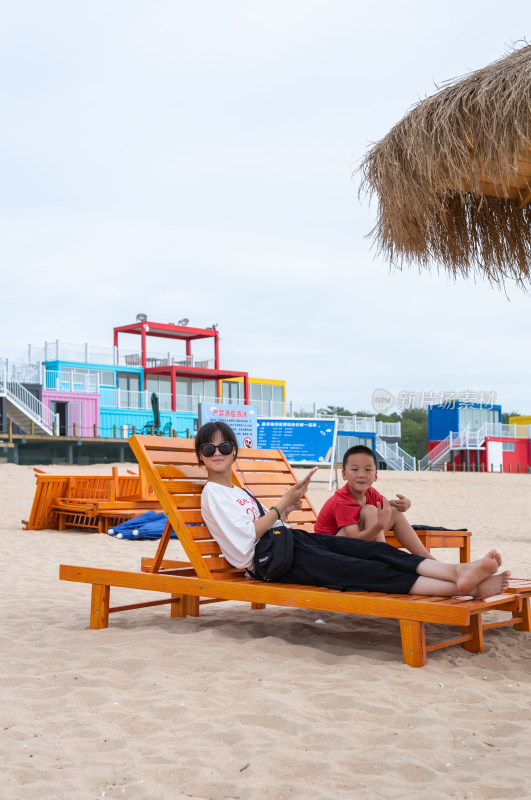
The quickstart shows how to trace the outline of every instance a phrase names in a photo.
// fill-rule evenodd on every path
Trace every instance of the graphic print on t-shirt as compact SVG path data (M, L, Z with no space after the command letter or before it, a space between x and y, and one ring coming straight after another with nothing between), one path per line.
M245 510L248 515L252 517L253 521L257 520L260 516L259 512L256 506L250 499L244 498L236 498L238 504L242 506ZM266 511L265 507L263 511Z

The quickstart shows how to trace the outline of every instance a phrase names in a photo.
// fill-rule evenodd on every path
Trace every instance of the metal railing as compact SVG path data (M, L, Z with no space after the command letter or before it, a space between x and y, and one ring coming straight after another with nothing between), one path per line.
M193 367L199 369L215 369L215 360L212 358L197 358L193 356L177 356L170 353L165 354L155 353L146 353L146 368L155 367L180 366L185 367Z
M416 458L412 456L404 450L396 443L386 443L377 435L375 440L376 452L390 466L394 469L416 471Z
M7 374L9 378L20 383L33 383L42 385L44 369L42 363L29 363L11 362L8 369Z
M148 390L140 391L123 390L109 387L99 386L100 406L108 408L133 409L151 410L151 396L152 392ZM204 395L176 395L176 411L184 413L198 413L199 404L242 404L242 400ZM281 402L267 401L250 403L257 408L257 416L280 417L284 416L285 405ZM157 393L160 411L172 411L172 396L168 393Z
M481 431L483 434L483 440L486 436L491 437L520 438L531 438L531 426L527 425L507 424L501 423L487 422L482 426Z
M422 470L428 469L432 467L439 461L445 457L456 445L455 443L460 442L460 434L452 432L443 440L442 440L432 449L428 453L428 454L419 461L419 468ZM463 436L466 436L468 428L463 430Z
M123 366L131 366L142 367L142 357L140 351L119 347L94 346L87 343L81 344L67 343L56 340L52 342L46 342L42 348L28 347L28 353L17 358L14 363L18 364L57 361L75 362L98 365ZM166 366L174 365L195 367L201 369L212 369L216 366L213 358L199 356L167 353L156 353L150 352L146 353L147 367Z
M65 370L61 371L45 370L43 380L43 388L47 390L52 390L66 392L89 393L98 393L100 389L99 381L96 375Z
M57 340L53 342L45 342L43 349L32 350L32 353L37 353L38 358L43 361L66 361L99 365L107 365L114 366L127 364L126 359L132 355L137 355L136 351L112 347L102 347L86 344L77 344L61 342Z
M429 469L430 465L429 456L429 454L426 454L423 458L419 459L418 464L418 469L422 471Z
M146 391L126 390L102 386L99 387L100 397L100 406L108 408L152 410L151 399L152 392ZM159 406L159 410L164 411L171 410L171 394L162 393L158 394Z
M0 372L0 395L4 396L14 404L31 421L35 423L51 435L55 427L58 432L59 416L53 412L36 397L18 382L7 378L5 367Z
M458 432L452 432L426 455L419 462L419 469L428 469L440 461L452 450L479 449L483 444L486 437L513 438L531 438L531 426L525 425L508 424L496 422L485 422L481 428L471 432L469 423Z
M338 419L338 429L343 431L364 432L368 432L375 433L379 436L383 436L401 438L401 422L392 423L377 421L375 417L347 416L340 416Z

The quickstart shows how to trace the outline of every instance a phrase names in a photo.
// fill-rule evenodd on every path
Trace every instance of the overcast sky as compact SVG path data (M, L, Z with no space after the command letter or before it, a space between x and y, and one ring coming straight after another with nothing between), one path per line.
M390 273L367 239L377 208L358 201L358 180L351 175L370 143L379 140L419 99L436 91L436 84L492 63L531 31L530 0L373 1L251 0L63 0L4 3L0 31L0 256L3 278L1 354L10 358L47 340L112 346L112 327L133 322L140 311L153 321L174 322L186 316L194 326L220 325L221 368L247 370L251 376L286 379L289 400L370 409L373 391L493 391L504 409L531 413L529 384L531 297L510 285L504 293L488 285L410 271Z

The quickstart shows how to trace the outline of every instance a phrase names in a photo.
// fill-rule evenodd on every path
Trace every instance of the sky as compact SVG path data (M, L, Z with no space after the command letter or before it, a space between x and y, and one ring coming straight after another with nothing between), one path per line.
M497 60L531 32L530 0L397 1L257 0L20 0L4 4L0 29L0 261L3 279L0 357L13 358L47 340L112 346L112 327L132 323L139 312L158 322L175 322L186 316L197 327L219 324L221 368L247 371L251 376L286 380L288 399L297 404L337 405L353 410L372 410L373 391L383 388L393 396L393 410L421 403L420 393L494 393L503 410L531 414L529 383L530 295L510 283L502 291L481 280L452 279L436 272L393 271L377 256L368 236L376 218L376 206L358 198L359 180L355 172L361 158L418 100L435 92L437 85Z

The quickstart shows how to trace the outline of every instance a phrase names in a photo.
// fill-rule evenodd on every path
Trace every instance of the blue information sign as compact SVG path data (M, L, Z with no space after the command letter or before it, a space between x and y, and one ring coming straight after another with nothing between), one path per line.
M239 447L246 448L257 448L257 407L246 405L220 404L212 404L202 403L200 407L200 425L213 421L220 421L229 425L234 430Z
M332 420L290 418L264 419L257 419L258 447L264 449L281 449L289 463L320 464L331 464L336 421Z

